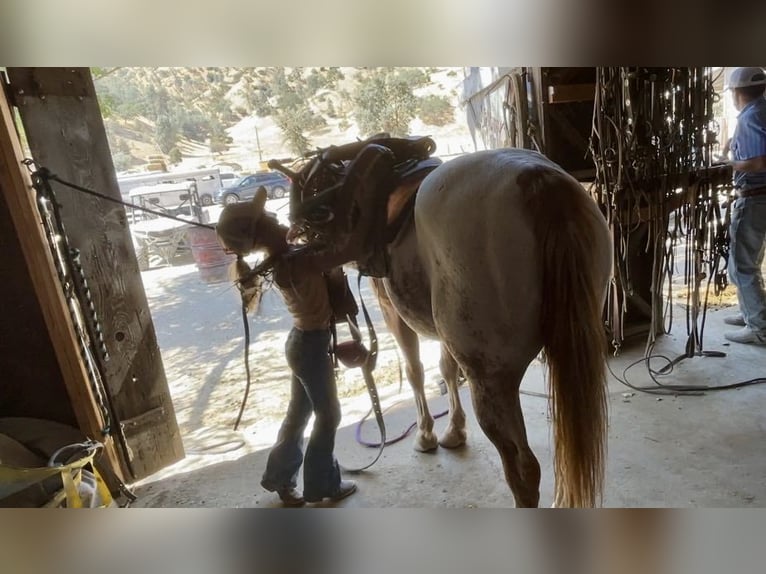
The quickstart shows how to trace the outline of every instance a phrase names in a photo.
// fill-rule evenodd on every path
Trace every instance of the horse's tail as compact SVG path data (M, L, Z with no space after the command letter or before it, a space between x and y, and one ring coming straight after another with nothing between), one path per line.
M519 185L526 191L542 262L542 318L541 330L548 371L554 439L555 506L589 507L601 502L606 452L607 415L606 359L607 347L602 314L612 254L611 241L603 218L590 197L578 182L563 172L542 167L531 168L519 177Z

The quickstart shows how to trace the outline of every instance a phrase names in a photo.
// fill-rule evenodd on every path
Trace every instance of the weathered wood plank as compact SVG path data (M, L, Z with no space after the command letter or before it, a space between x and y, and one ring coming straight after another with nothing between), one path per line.
M82 266L87 276L110 359L101 364L114 415L118 421L137 418L147 412L159 409L166 415L155 425L148 440L144 434L123 437L126 442L123 470L135 480L144 477L183 457L183 448L150 314L123 207L70 189L54 183L69 240L81 251ZM35 160L63 179L118 199L120 195L92 79L87 68L9 68L8 73L12 89Z
M104 423L89 384L86 370L80 358L79 348L66 302L58 283L56 269L30 192L31 182L28 172L21 164L23 157L15 128L11 110L4 93L0 93L0 188L25 264L47 332L40 337L48 339L50 348L42 341L40 349L52 348L79 428L90 437L103 443L105 447L105 458L102 462L111 472L103 473L111 490L116 493L117 483L112 478L123 480L120 458L111 437L101 435ZM34 407L33 411L19 414L47 417L40 407ZM62 398L54 390L47 399L52 401ZM62 410L54 407L52 419L57 419ZM25 392L30 393L41 390L30 386Z

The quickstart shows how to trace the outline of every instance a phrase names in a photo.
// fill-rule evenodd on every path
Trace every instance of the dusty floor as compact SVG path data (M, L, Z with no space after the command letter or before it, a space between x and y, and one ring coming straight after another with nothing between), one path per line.
M276 496L263 490L258 483L286 404L287 374L282 349L290 322L276 293L267 293L261 313L251 321L253 386L239 431L232 430L244 389L243 334L236 290L225 283L208 285L200 281L195 266L182 258L172 266L145 271L144 280L187 454L184 460L133 486L139 507L280 507ZM612 377L610 381L609 453L604 506L613 507L766 507L766 385L688 396L657 396L633 391ZM360 491L339 505L350 507L513 507L513 499L503 477L499 457L477 425L471 406L468 386L460 388L468 419L468 445L455 451L440 448L430 455L412 450L412 435L385 449L382 459L369 470L355 477ZM709 312L704 335L705 350L724 351L726 358L698 357L684 360L663 381L667 384L717 385L766 376L766 349L725 343L723 318L730 310L714 308ZM416 419L408 384L399 392L397 354L368 288L362 290L379 330L381 353L377 375L390 437L401 433ZM337 438L336 453L342 465L358 466L374 457L375 451L356 442L355 428L370 406L359 371L342 372L339 386L344 417ZM552 503L551 440L545 399L531 395L521 396L530 443L542 466L541 507ZM424 341L422 350L432 413L444 412L447 400L438 391L438 345ZM687 339L682 309L678 308L673 333L661 338L654 352L674 358L682 353ZM643 341L639 341L610 362L611 369L622 378L625 367L643 356ZM528 371L521 389L543 393L541 365L534 363ZM652 385L645 367L639 365L626 372L632 385ZM362 428L365 439L377 440L376 424L369 422ZM436 419L437 432L446 427L446 417Z

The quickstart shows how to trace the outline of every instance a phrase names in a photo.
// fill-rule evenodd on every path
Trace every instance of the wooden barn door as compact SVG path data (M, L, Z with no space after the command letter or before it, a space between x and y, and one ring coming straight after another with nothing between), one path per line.
M184 457L183 447L124 209L121 205L83 194L54 182L53 187L60 205L62 218L70 244L79 250L84 274L87 279L108 358L95 354L102 374L113 442L119 465L119 473L127 483L143 478ZM120 194L93 82L88 68L8 68L8 95L18 110L33 158L39 164L63 179L119 200ZM94 325L88 316L92 339L98 338ZM17 228L19 234L31 231ZM49 281L57 282L54 274Z

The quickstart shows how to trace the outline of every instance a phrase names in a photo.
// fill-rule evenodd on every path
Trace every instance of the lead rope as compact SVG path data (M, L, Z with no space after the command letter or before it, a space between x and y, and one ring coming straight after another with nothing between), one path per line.
M247 315L247 304L244 292L242 292L242 304L241 309L245 336L244 347L244 362L246 374L246 384L244 393L237 418L234 425L234 430L237 430L242 418L248 398L251 384L251 376L249 362L250 332L249 323Z
M357 280L357 287L370 341L369 351L361 369L366 386L372 403L372 407L380 433L380 441L377 445L378 451L374 459L367 465L357 468L349 468L342 466L343 471L353 474L359 473L374 465L380 458L386 445L386 430L378 393L373 374L378 355L378 340L368 311L361 293L361 272ZM348 323L354 341L361 342L361 334L353 319L348 315Z
M250 301L253 295L248 295L246 287L243 285L255 279L259 276L263 278L273 267L276 257L269 256L250 271L246 277L242 277L235 282L241 296L241 310L245 337L244 346L244 360L246 375L246 381L245 390L237 418L234 425L234 430L237 430L242 418L247 402L251 385L251 375L249 361L250 335L250 328L247 314ZM263 291L261 290L254 296L258 297L262 296Z

